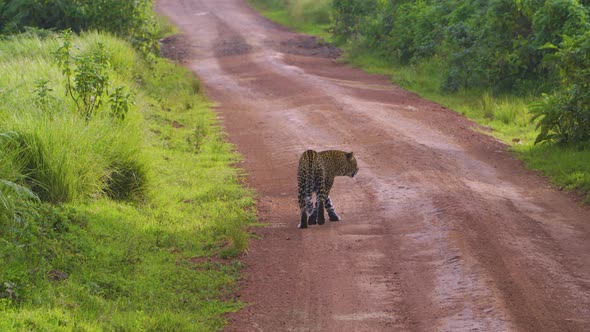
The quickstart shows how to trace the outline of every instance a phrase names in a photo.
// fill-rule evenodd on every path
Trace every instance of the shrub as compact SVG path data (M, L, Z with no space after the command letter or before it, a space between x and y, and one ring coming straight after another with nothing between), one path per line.
M588 12L587 3L583 4L576 0L494 0L486 1L478 0L460 1L454 0L432 1L421 1L333 0L333 33L342 41L352 42L353 48L368 49L381 55L389 60L403 64L415 63L436 55L447 62L446 74L441 85L443 91L453 92L463 88L481 88L498 93L509 92L519 94L536 93L555 86L557 74L551 68L544 65L543 58L549 51L538 49L547 42L559 44L563 34L574 36L588 31Z
M86 121L90 121L95 112L99 110L106 99L110 102L110 109L112 117L122 120L124 119L129 109L130 95L123 87L117 87L114 92L109 93L109 88L111 84L110 73L110 54L105 48L103 44L99 42L96 47L78 55L73 55L71 52L73 46L70 31L66 30L62 35L63 45L54 53L58 64L63 74L66 78L66 92L72 98L75 103L79 113L84 117ZM43 85L37 88L39 100L46 101L47 89Z
M129 40L138 48L145 53L157 50L156 29L157 25L152 13L152 0L18 0L9 1L0 0L0 33L12 33L24 31L26 27L33 27L60 30L71 29L76 32L95 30L109 32Z
M186 140L189 145L195 153L200 152L202 147L205 140L209 134L210 130L210 124L204 116L198 116L196 122L195 127L191 134L187 136Z
M574 36L584 32L588 27L588 14L586 9L576 1L572 0L554 0L546 2L533 14L532 27L535 31L534 40L536 46L541 47L547 43L558 44L562 41L562 35Z
M554 93L544 96L541 102L532 105L531 109L534 114L533 120L537 120L537 127L541 130L535 142L552 141L571 144L590 142L590 30L584 34L574 37L563 36L563 42L557 47L549 43L546 48L555 49L556 53L547 61L552 61L558 69L562 84Z
M350 38L358 31L359 25L367 15L374 14L377 2L374 0L333 0L333 30L334 34L346 40Z

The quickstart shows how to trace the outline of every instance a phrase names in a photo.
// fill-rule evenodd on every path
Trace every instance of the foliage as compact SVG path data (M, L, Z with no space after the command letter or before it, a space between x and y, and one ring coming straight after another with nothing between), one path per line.
M58 46L56 37L30 43L30 37L20 37L3 42L0 46L0 53L13 55L0 60L0 89L7 91L0 107L0 127L5 134L0 137L0 146L3 162L11 171L0 172L0 178L27 186L43 201L57 203L77 201L99 196L103 193L117 192L117 197L140 198L145 190L147 181L145 164L139 158L139 128L137 114L131 120L123 122L100 116L90 121L90 112L85 113L83 118L73 117L70 109L76 110L76 99L74 104L65 99L65 95L74 94L80 99L84 98L89 106L99 95L94 94L92 85L82 80L85 75L92 76L93 70L68 69L62 76L48 51L29 55L16 50L25 47L44 45L46 50ZM128 100L131 93L118 88L111 96L111 110L113 117L124 118L130 107ZM117 186L112 189L113 178L124 173L133 178L133 186ZM93 45L80 45L85 57L92 57L97 48ZM117 75L110 71L100 73L102 82L116 81ZM102 47L101 59L106 62L106 51ZM80 87L84 87L91 97L82 94ZM77 60L68 56L65 60L75 64ZM108 56L116 61L119 53ZM34 98L28 98L27 90L33 93ZM96 34L92 34L84 40L93 39ZM133 160L134 162L121 163L121 160ZM74 79L77 85L67 84ZM39 75L51 79L38 79ZM103 42L113 40L103 37ZM49 82L55 82L54 89Z
M71 50L73 46L71 40L71 33L68 29L62 35L63 44L54 54L59 67L66 78L66 91L76 104L78 111L86 121L90 121L94 113L101 108L105 100L110 101L111 116L123 120L129 109L130 93L126 93L123 87L117 87L114 92L109 93L108 89L111 84L110 73L110 55L102 43L98 43L96 48L87 51L78 56L72 55ZM38 100L46 101L46 89L42 87L44 89L38 90L44 96Z
M119 86L108 96L111 108L110 111L110 115L115 118L120 120L124 120L130 108L130 104L132 103L132 97L131 92L127 91L124 86Z
M350 38L357 32L360 24L365 17L370 14L374 14L376 2L374 1L352 0L334 0L332 4L334 9L333 18L333 31L336 35L345 39Z
M34 94L36 106L44 112L48 113L52 107L50 105L53 100L51 93L54 90L48 85L50 80L44 79L40 79L35 82Z
M200 152L201 149L205 140L209 134L209 129L210 125L205 117L201 117L197 118L194 130L187 137L187 141L189 145L193 148L194 152Z
M129 101L131 92L121 88L112 92L109 100L111 117L99 116L91 120L90 108L77 108L86 105L98 105L94 100L107 97L96 94L96 88L92 86L92 80L96 77L94 68L80 70L76 64L79 60L67 54L64 61L73 64L60 71L48 50L59 48L58 38L47 36L44 40L24 36L7 39L0 46L0 89L8 92L3 95L0 110L0 130L8 134L0 136L0 148L4 165L13 171L0 172L0 177L27 187L44 202L61 203L86 200L107 194L118 199L144 199L147 183L147 167L140 157L139 123L137 115L129 116L128 112L132 106ZM117 71L124 70L120 61L121 49L112 38L96 38L97 34L89 34L79 46L85 59L96 57L97 49L102 63L113 61L116 66L100 73L97 81L110 84L119 80ZM106 57L106 49L95 46L108 41L113 48L113 53ZM83 117L76 116L71 110L78 110ZM31 48L31 54L26 54L25 48ZM65 98L69 94L79 99ZM45 48L45 52L37 51L39 47ZM97 42L90 44L86 42L93 39ZM70 48L75 45L69 41ZM33 98L28 97L32 91ZM84 103L77 101L84 99Z
M152 10L152 0L0 0L0 33L9 33L22 32L28 27L59 30L71 29L75 32L94 30L109 32L128 39L142 52L146 54L157 50L156 29L155 19Z
M447 59L447 71L441 87L446 91L454 91L466 87L477 87L491 89L498 92L512 91L522 95L544 86L552 87L555 81L555 73L542 62L549 50L539 48L547 42L558 44L564 34L572 36L582 33L588 29L588 8L575 0L501 0L483 1L479 0L459 1L455 0L427 1L335 0L333 4L334 12L333 30L337 37L349 42L355 47L373 49L392 61L404 64L414 63L433 56L438 56Z
M541 131L535 142L554 141L565 144L590 142L590 30L584 34L574 37L564 36L559 48L551 44L547 44L546 48L556 49L556 53L551 58L558 70L562 85L552 95L545 95L541 101L533 105L531 109L534 115L533 119L538 119L537 126Z

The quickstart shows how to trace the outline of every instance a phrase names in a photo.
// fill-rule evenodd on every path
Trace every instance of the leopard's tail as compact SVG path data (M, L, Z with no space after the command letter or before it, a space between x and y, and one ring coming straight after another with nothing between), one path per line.
M313 163L316 162L317 156L317 152L313 150L306 150L302 155L299 160L298 171L298 200L300 209L304 210L307 206L307 202L306 197L311 197L313 191L314 171Z
M317 152L312 150L306 150L299 159L298 170L298 200L301 216L300 228L307 228L307 217L308 213L311 214L311 209L313 209L311 198L313 190L314 172L314 162L317 162Z

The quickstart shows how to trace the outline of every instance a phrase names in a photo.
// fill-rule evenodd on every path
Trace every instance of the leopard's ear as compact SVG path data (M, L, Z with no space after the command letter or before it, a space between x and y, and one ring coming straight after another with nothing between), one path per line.
M347 160L353 160L351 159L355 156L353 156L353 152L348 152L350 153L346 153L346 156Z

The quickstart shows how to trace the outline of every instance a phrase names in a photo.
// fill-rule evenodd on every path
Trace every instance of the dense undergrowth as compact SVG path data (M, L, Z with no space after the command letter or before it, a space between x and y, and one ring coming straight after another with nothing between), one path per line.
M3 37L0 41L0 267L0 331L59 330L175 331L216 330L224 325L223 313L236 310L242 305L231 297L239 271L239 262L230 259L246 248L248 240L246 228L254 219L252 194L241 185L241 173L232 166L239 158L225 141L214 114L200 93L199 84L190 72L156 57L147 58L127 42L108 34L88 32L70 38L72 47L66 59L68 66L60 65L59 51L67 41L54 33L43 31ZM90 117L83 112L85 103L96 105Z
M131 1L125 0L0 0L0 34L12 34L27 31L36 31L40 29L57 30L55 31L70 29L75 32L95 30L114 34L132 43L136 49L146 55L157 49L157 38L159 26L152 8L154 0L135 0Z
M590 94L590 62L589 3L575 0L413 1L341 0L249 0L253 5L271 19L302 32L318 35L345 49L343 60L371 72L390 75L394 83L457 111L494 130L492 134L506 142L529 167L542 171L559 187L579 191L590 201Z

